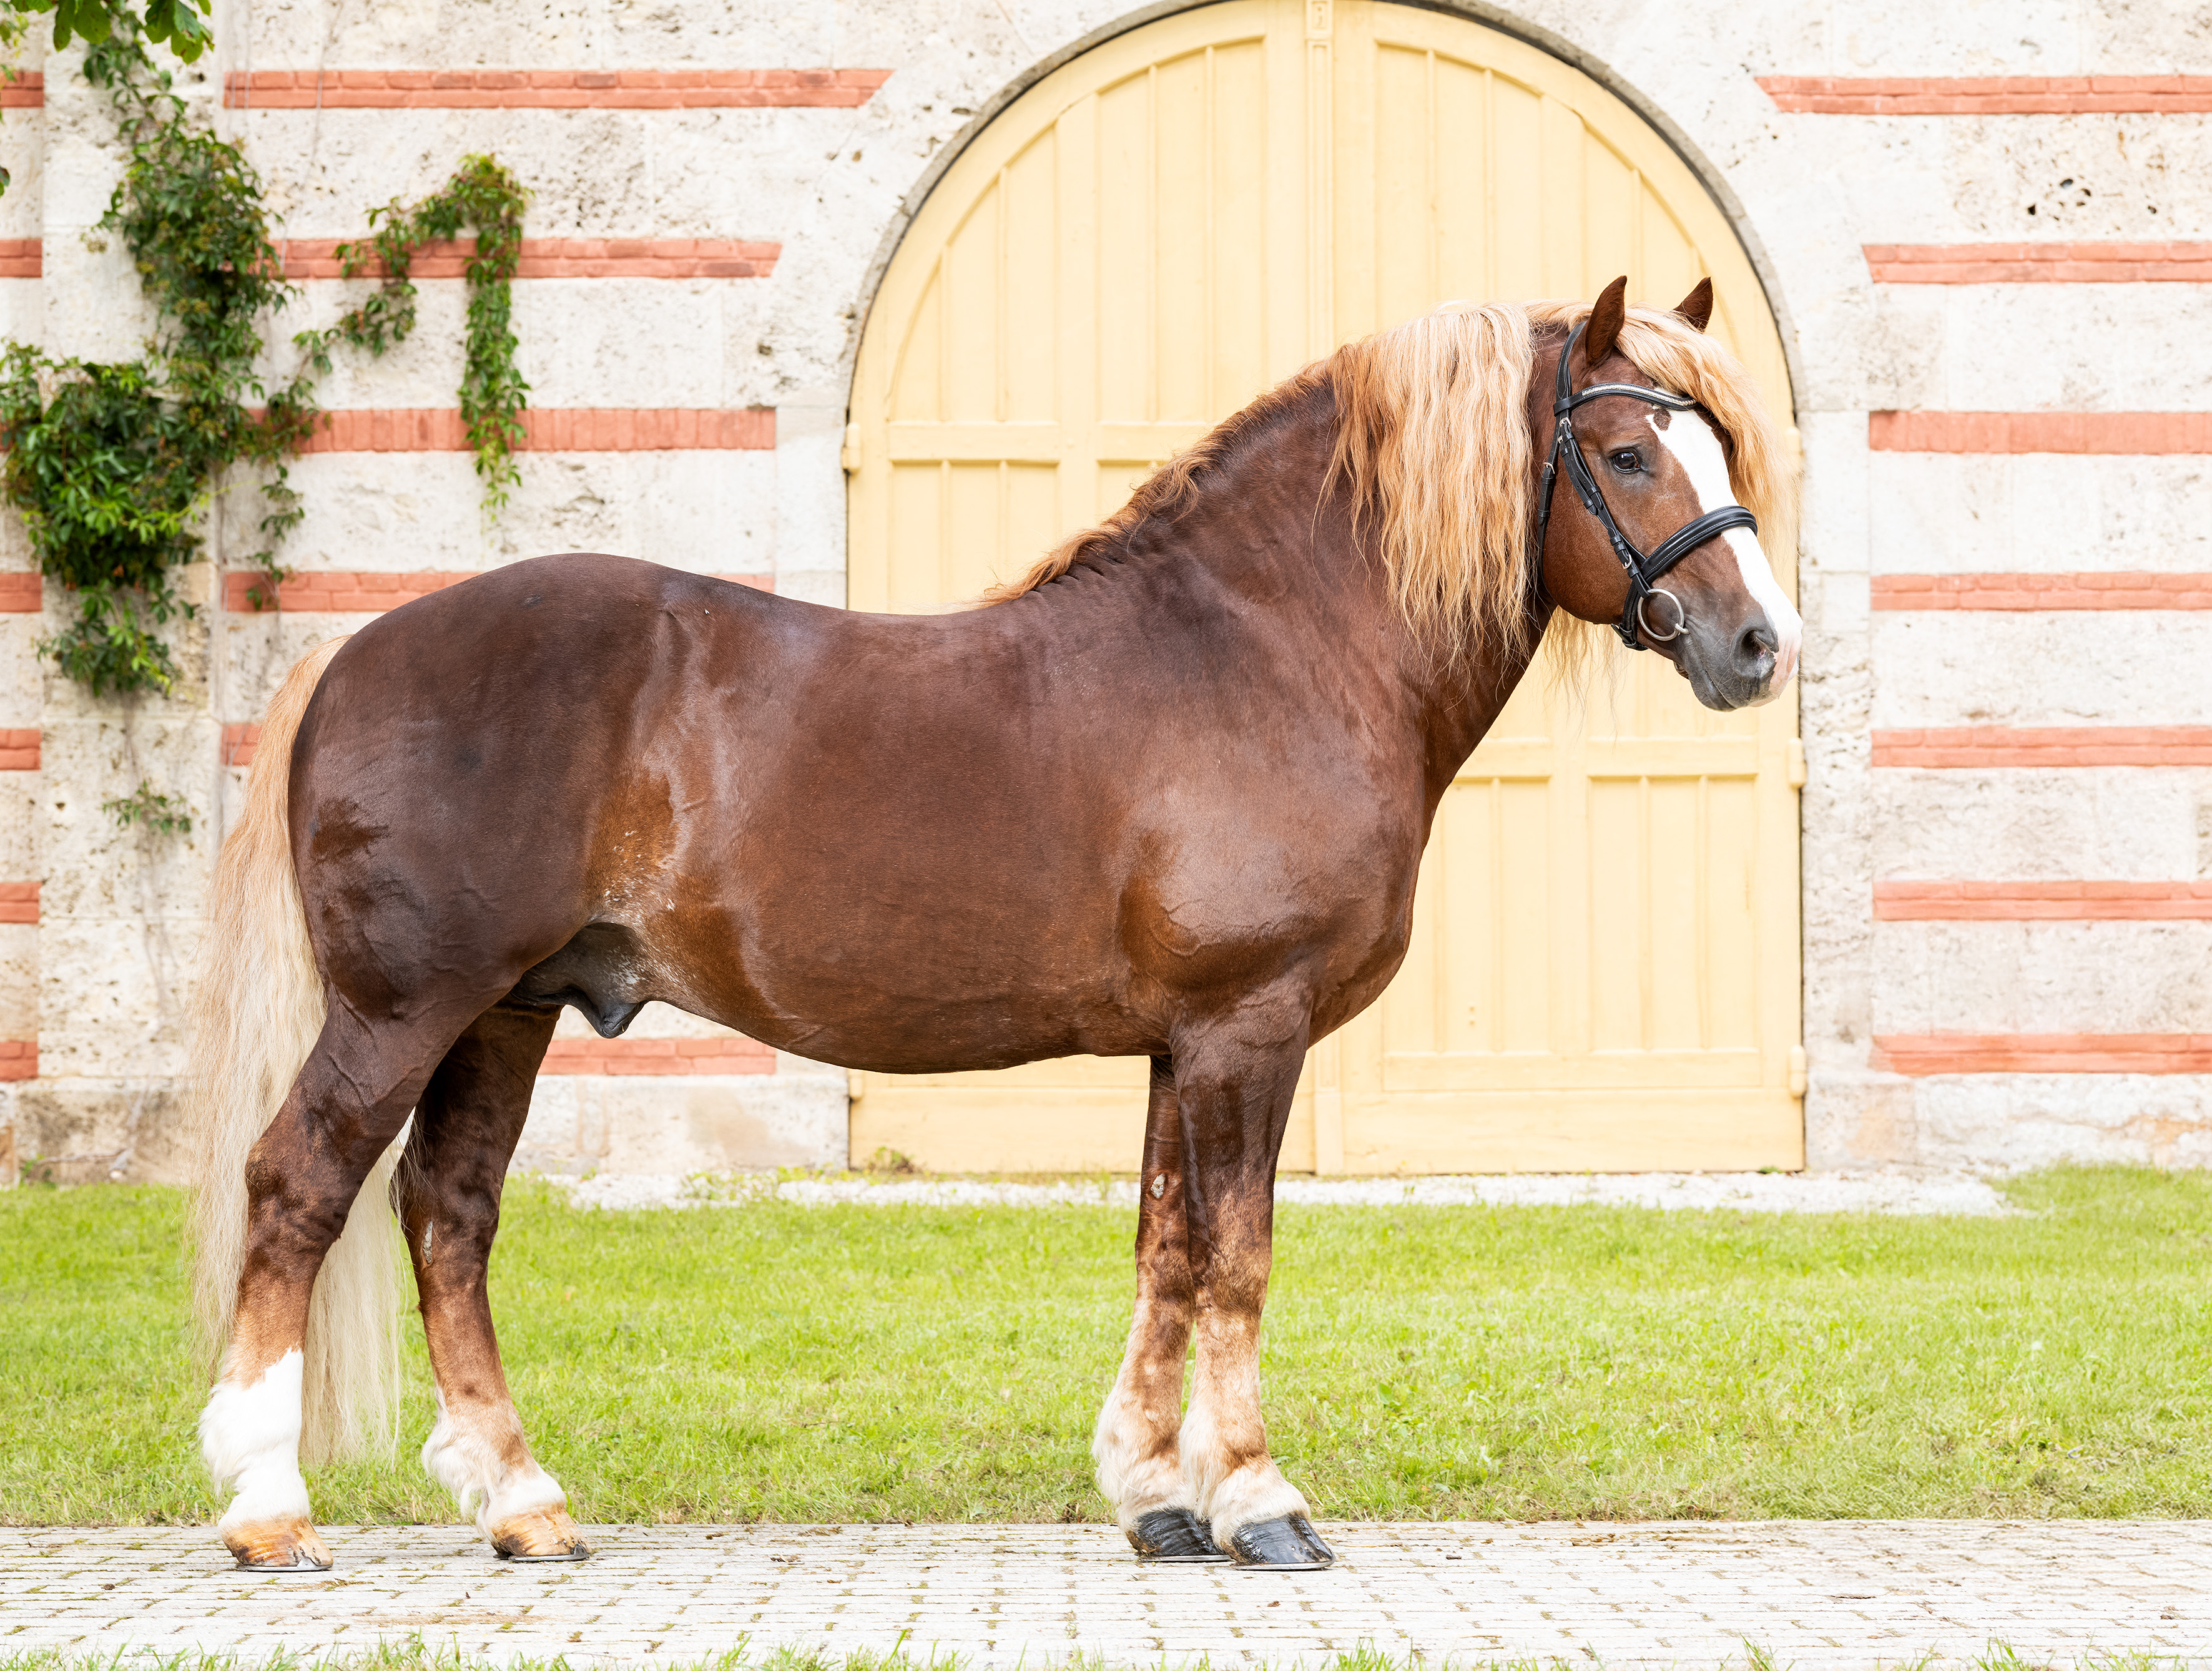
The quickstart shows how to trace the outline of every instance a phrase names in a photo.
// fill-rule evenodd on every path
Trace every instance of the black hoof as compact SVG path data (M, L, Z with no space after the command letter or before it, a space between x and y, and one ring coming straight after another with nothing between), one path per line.
M588 1546L580 1546L572 1550L558 1553L538 1554L514 1554L495 1547L494 1553L497 1559L514 1564L570 1563L588 1559L593 1553Z
M1304 1516L1286 1516L1248 1525L1233 1534L1230 1541L1234 1558L1239 1565L1280 1571L1304 1571L1324 1569L1333 1565L1335 1554L1319 1536Z
M1206 1525L1188 1508L1152 1510L1140 1517L1135 1528L1127 1534L1140 1559L1169 1564L1218 1564L1231 1559L1215 1544Z

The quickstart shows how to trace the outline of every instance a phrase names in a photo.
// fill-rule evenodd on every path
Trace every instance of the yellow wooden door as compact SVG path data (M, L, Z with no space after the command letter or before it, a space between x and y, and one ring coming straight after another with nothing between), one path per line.
M1625 270L1632 298L1668 304L1710 274L1720 300L1713 328L1752 368L1778 413L1791 410L1781 346L1759 284L1723 216L1660 135L1595 82L1536 49L1465 20L1373 0L1226 0L1134 29L1070 62L1011 105L945 171L901 243L865 325L851 407L850 603L910 611L970 597L1116 506L1145 472L1258 393L1338 343L1457 297L1587 296ZM1285 1169L1373 1172L1801 1165L1796 696L1735 716L1706 713L1667 665L1644 655L1579 697L1555 695L1539 665L1448 794L1425 863L1407 963L1381 1002L1311 1054L1285 1148ZM855 1076L854 1156L889 1147L935 1170L1079 1170L1133 1166L1142 1127L1145 1064L1079 1058L983 1075ZM1784 586L1795 590L1790 554L1774 553Z

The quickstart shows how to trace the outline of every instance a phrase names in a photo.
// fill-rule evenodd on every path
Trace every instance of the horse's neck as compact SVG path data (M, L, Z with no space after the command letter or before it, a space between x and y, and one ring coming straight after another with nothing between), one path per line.
M1531 660L1529 653L1487 647L1448 667L1421 647L1390 597L1382 564L1362 555L1340 489L1323 493L1336 438L1332 404L1318 392L1231 447L1183 512L1139 537L1143 561L1203 563L1213 585L1248 599L1255 611L1307 624L1296 653L1345 665L1347 689L1372 690L1407 730L1420 755L1431 812L1516 687ZM1362 712L1364 725L1388 723L1383 712Z

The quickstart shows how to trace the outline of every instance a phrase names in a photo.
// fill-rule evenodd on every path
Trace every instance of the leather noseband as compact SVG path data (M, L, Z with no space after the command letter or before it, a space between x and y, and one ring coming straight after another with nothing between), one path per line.
M1753 512L1739 503L1709 510L1674 532L1648 554L1638 549L1619 527L1582 451L1571 425L1574 409L1602 397L1626 397L1673 411L1693 410L1698 403L1687 397L1638 385L1598 384L1575 393L1569 372L1571 355L1586 327L1587 320L1576 325L1559 359L1553 443L1542 474L1535 552L1538 586L1541 587L1541 564L1557 480L1564 460L1565 473L1584 508L1597 520L1629 577L1629 591L1621 617L1613 629L1631 649L1643 650L1638 627L1660 643L1679 637L1687 619L1678 598L1655 584L1698 545L1733 528L1746 528L1756 534L1758 526ZM1663 635L1650 628L1642 617L1646 600L1656 592L1674 604L1676 619L1673 630Z

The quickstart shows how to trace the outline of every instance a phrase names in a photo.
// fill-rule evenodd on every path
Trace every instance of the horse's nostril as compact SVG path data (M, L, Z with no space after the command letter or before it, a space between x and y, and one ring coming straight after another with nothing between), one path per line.
M1737 649L1738 664L1747 671L1758 669L1763 660L1770 663L1778 654L1778 640L1763 614L1754 624L1747 627L1739 637Z

